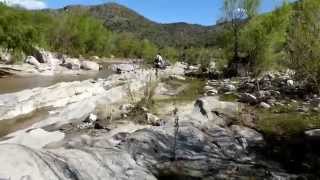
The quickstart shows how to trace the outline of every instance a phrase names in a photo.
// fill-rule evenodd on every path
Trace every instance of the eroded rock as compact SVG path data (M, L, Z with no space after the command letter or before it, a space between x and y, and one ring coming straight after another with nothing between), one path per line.
M87 70L99 71L100 67L98 63L91 61L82 61L81 64L81 68Z
M35 68L39 69L41 67L40 63L36 58L32 56L28 56L25 60L25 62L34 66L35 66Z

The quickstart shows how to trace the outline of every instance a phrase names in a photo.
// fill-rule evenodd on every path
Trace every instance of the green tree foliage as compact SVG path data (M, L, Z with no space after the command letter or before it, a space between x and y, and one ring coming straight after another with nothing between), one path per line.
M55 27L50 30L47 37L53 49L58 51L76 56L79 55L98 55L102 56L110 54L111 46L110 48L111 40L111 32L106 29L101 22L97 20L86 14L76 13L66 13L64 14L60 14L59 21L54 22Z
M177 49L170 47L165 47L165 48L161 50L161 54L165 55L165 58L170 61L173 62L175 62L179 60L179 51Z
M224 16L224 20L230 23L230 30L232 31L233 39L233 61L239 61L239 34L241 26L242 25L245 18L250 18L257 14L257 10L260 4L260 0L224 0L223 8Z
M6 8L6 6L2 4L0 4L0 13L1 11L0 22L1 26L0 27L0 45L6 48L11 49L15 49L25 51L29 51L31 46L35 43L39 43L40 41L40 37L42 36L38 36L37 29L28 23L28 22L33 21L32 20L34 16L26 16L26 12L18 9L17 9L13 14L11 9Z
M158 51L158 47L154 44L149 41L150 40L144 39L142 42L141 53L142 51L141 57L142 57L149 62L151 62L153 59L156 53L157 55Z
M320 93L320 17L320 0L304 0L296 4L294 8L294 12L289 29L288 36L288 41L287 52L289 56L290 61L289 66L295 70L299 78L307 80L312 83L313 87Z
M249 21L240 33L240 50L247 60L254 75L258 75L262 72L270 69L279 68L284 60L284 48L286 41L286 33L289 22L289 18L291 13L291 6L286 3L284 5L273 12L252 18L250 22Z
M155 56L158 51L158 47L147 39L143 40L138 39L134 34L128 33L114 33L107 29L102 21L92 16L86 12L79 10L57 12L45 11L28 11L23 9L6 7L4 4L0 4L0 47L11 50L18 57L18 60L22 60L22 53L27 55L32 54L33 47L42 47L54 51L74 56L82 56L87 57L95 55L106 57L114 56L128 58L144 58L150 60ZM171 49L164 52L164 57L168 56L168 60L172 58L176 61L176 57Z
M29 11L18 8L12 8L1 4L0 7L0 47L10 49L17 58L17 60L23 60L23 54L27 55L31 55L35 47L41 47L53 51L74 56L80 56L89 57L95 55L106 57L143 58L149 62L153 61L155 55L160 52L165 59L174 62L183 59L182 54L189 55L188 61L199 64L212 60L211 51L215 49L206 50L204 43L199 43L203 39L207 39L210 46L219 46L219 43L209 43L211 41L219 42L220 40L215 36L211 39L206 37L210 29L197 25L190 25L183 23L178 23L170 25L160 25L150 22L146 22L144 18L137 15L133 12L125 9L121 6L115 5L109 5L94 7L89 11L80 7L55 11L56 10ZM122 29L122 25L128 27L128 31L111 31L113 26ZM140 36L135 31L140 32L143 27L149 36L145 34ZM123 24L123 18L130 19L129 24ZM216 33L223 32L224 28L218 28ZM110 22L105 22L106 17L109 21L114 20L114 24ZM141 21L141 25L131 25ZM196 38L196 36L204 36L200 38ZM117 14L116 18L111 15ZM187 31L188 36L183 32ZM193 44L192 48L189 44ZM148 38L151 36L155 38Z

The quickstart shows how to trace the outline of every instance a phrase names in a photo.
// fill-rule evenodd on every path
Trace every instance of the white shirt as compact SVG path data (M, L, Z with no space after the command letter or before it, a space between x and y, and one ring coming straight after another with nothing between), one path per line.
M163 59L159 54L156 56L156 60L157 59L160 61L164 60Z

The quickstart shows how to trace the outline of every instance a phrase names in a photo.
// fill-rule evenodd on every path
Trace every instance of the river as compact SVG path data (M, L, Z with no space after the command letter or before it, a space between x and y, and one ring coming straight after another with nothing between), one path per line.
M113 73L109 70L102 70L104 71L94 72L89 72L85 74L75 75L66 75L44 76L39 76L39 75L24 77L15 77L13 76L0 78L0 94L17 92L22 90L35 88L40 87L45 87L50 86L57 83L62 82L80 81L90 79L101 78L105 78L109 76L109 75Z

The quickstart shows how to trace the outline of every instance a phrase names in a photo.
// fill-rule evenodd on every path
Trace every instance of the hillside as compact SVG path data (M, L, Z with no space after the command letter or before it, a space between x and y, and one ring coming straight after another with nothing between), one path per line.
M107 3L107 4L92 6L68 6L58 11L81 12L88 13L99 19L104 21L105 26L109 29L116 32L122 32L131 33L135 36L140 38L144 38L148 39L158 45L163 46L202 46L214 43L215 35L217 30L217 26L204 26L193 24L181 23L161 24L150 20L141 15L134 11L124 6L114 3Z

